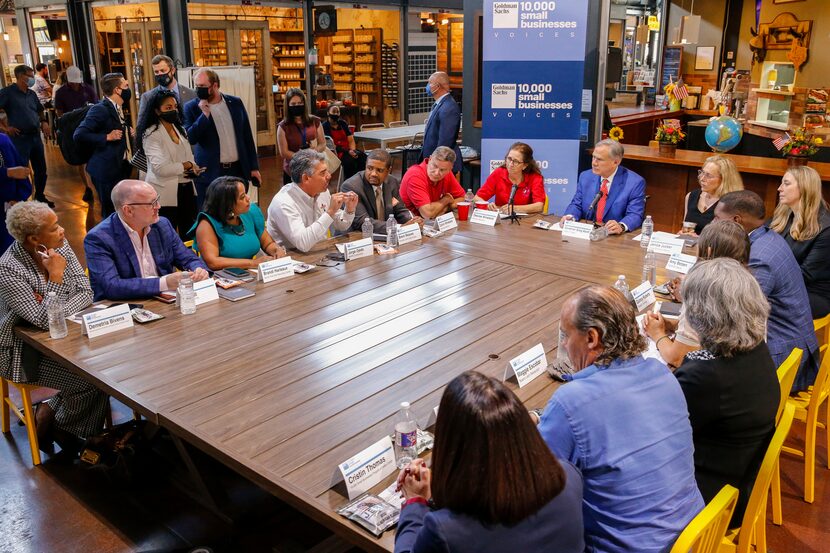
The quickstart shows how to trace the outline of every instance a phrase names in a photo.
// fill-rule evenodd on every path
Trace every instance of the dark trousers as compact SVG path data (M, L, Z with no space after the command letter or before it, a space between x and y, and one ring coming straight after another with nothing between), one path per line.
M224 167L219 163L218 176L233 176L241 178L245 183L245 190L248 191L250 175L243 175L241 164L238 162L234 162L228 167ZM211 183L203 178L196 182L197 196L197 212L202 210L204 203L207 189Z
M192 183L178 184L177 199L177 206L164 206L160 208L160 215L168 219L177 230L179 235L183 242L192 239L192 235L188 237L188 233L193 226L197 215L196 196L194 192Z
M45 201L45 189L47 178L47 169L43 142L39 133L21 135L11 138L12 142L17 150L25 166L31 163L35 192L35 199Z
M366 155L364 152L357 150L357 157L352 157L347 151L343 151L341 159L343 175L344 181L358 172L365 169L366 163Z
M110 178L102 178L90 175L93 184L98 194L101 204L102 216L104 219L116 211L112 202L111 195L113 188L122 180L129 178L132 172L132 166L124 159L121 166L115 176Z

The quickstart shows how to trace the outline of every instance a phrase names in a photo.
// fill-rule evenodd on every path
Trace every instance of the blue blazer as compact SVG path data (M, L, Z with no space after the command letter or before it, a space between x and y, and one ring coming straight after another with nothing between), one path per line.
M95 182L119 181L124 178L123 167L127 145L126 141L129 137L129 125L122 125L116 109L110 100L105 98L90 108L84 119L74 132L73 137L75 141L82 142L93 145L94 150L86 166L86 169ZM119 129L124 130L124 135L120 141L106 141L106 135L110 132Z
M612 182L610 192L605 204L604 221L613 220L625 225L629 232L638 229L641 225L644 217L645 201L645 181L641 176L620 165ZM563 215L572 215L576 220L596 217L594 212L588 213L593 199L600 190L601 178L590 170L586 170L579 175L576 191L570 203L566 209Z
M84 241L84 248L95 302L103 299L122 300L153 297L159 293L159 278L142 278L139 263L128 234L117 214L113 213L88 233ZM177 268L183 270L207 269L203 261L189 248L184 245L170 222L165 217L160 217L159 221L152 225L148 240L160 277L169 274Z
M14 167L27 166L20 157L10 138L5 134L0 133L0 153L3 159L3 163L0 167L0 203L26 201L32 193L32 185L28 178L22 179L14 179L9 177L7 172L8 168ZM0 224L0 256L15 241L8 232L5 224Z
M205 167L206 171L196 179L198 194L202 197L208 185L220 175L220 145L219 138L213 117L206 118L199 107L199 99L195 98L184 104L184 126L187 132L189 141L193 146L194 157L197 164L201 167ZM251 171L259 169L256 146L247 112L241 99L234 96L222 94L233 121L234 131L242 175L249 179Z
M421 160L430 157L435 149L439 146L446 146L453 149L456 154L456 160L453 166L453 173L461 172L463 164L460 149L457 143L458 134L461 126L461 112L458 104L451 95L447 95L432 111L426 123L422 147Z

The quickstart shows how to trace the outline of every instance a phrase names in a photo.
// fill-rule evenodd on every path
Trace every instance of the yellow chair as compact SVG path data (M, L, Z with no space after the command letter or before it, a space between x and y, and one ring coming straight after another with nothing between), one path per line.
M787 401L803 355L803 350L798 348L794 348L790 355L785 359L777 370L777 374L780 386L780 397L779 404L776 416L776 422L779 420ZM772 519L774 524L781 525L783 521L781 498L780 473L779 463L776 459L771 485L772 513Z
M787 403L765 454L753 487L742 522L740 527L729 531L722 541L719 549L719 553L766 553L766 504L774 469L784 442L792 425L795 410L794 406Z
M41 387L35 385L15 382L0 378L0 389L2 392L2 404L0 407L0 417L2 420L2 433L10 433L10 411L18 417L25 425L27 430L33 465L40 465L41 461L33 407L31 397L31 392ZM17 406L11 399L9 395L9 385L11 385L19 391L22 399L22 409Z
M689 523L680 535L669 553L717 553L728 528L729 522L735 509L739 494L738 489L726 484L721 490Z
M548 213L549 201L549 199L546 195L546 197L543 208L542 214L545 215Z
M787 446L783 447L784 452L803 458L805 462L804 485L804 500L809 503L814 502L815 476L815 453L817 429L822 427L825 431L828 450L830 452L830 431L827 424L818 421L819 412L823 403L827 402L826 416L830 417L830 401L826 401L830 395L830 356L825 354L828 347L828 330L830 330L830 315L813 322L819 343L819 349L821 362L818 374L814 383L807 391L801 392L796 397L789 397L787 402L795 408L795 418L806 425L804 450ZM828 468L830 468L830 459L828 459Z

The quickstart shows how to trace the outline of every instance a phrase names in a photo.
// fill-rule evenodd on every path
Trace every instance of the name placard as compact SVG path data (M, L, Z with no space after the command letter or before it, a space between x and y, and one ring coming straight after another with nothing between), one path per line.
M294 272L294 263L291 257L287 256L259 264L258 279L265 283L288 277L293 276Z
M83 315L82 321L83 333L92 338L134 326L133 320L131 315L129 305L125 303L108 308L99 310Z
M436 218L435 221L438 231L445 232L452 229L457 228L457 222L453 213L449 212Z
M631 290L636 306L638 312L644 311L647 308L655 303L656 299L653 290L652 284L648 281L644 281L642 284Z
M193 282L193 286L195 297L195 304L198 305L220 299L218 293L215 280L212 277L204 280L196 282Z
M697 257L690 255L679 253L672 253L666 266L666 269L684 274L686 274L697 261Z
M587 223L581 223L569 220L564 223L562 231L563 237L568 237L580 239L590 240L590 236L593 229L593 224Z
M338 465L346 486L349 499L353 499L366 491L397 470L391 437L385 436L384 438L346 461Z
M510 365L517 379L520 388L527 384L544 372L547 366L545 351L541 343L540 343L510 361Z
M647 251L659 254L665 254L670 255L674 253L682 253L682 250L685 244L685 240L681 239L658 236L659 237L653 237L649 242Z
M398 226L398 243L401 245L423 239L422 237L420 225L412 223L408 225Z
M499 220L499 212L475 208L469 222L493 227Z
M360 258L372 256L374 251L373 248L373 242L371 238L366 238L346 243L344 246L344 253L346 261Z

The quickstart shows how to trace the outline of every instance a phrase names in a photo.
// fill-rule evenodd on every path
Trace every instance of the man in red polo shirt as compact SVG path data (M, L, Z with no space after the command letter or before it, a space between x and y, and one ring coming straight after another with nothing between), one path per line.
M431 156L418 165L410 167L402 179L400 190L401 197L405 205L415 216L419 215L425 219L432 219L454 209L459 202L463 201L465 193L452 172L456 156L453 150L445 146L439 146L434 151Z

